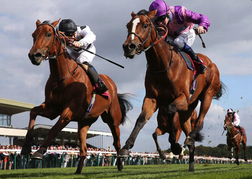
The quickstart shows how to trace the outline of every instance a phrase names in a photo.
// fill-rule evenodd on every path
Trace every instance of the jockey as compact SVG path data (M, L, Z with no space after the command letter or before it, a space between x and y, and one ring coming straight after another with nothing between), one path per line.
M195 39L195 32L193 28L194 24L198 24L197 31L198 34L203 34L207 32L210 25L209 18L205 15L196 13L192 11L188 10L182 6L170 6L162 0L154 0L149 7L149 11L157 10L155 23L158 25L163 25L167 26L168 30L168 36L167 41L189 55L193 61L195 61L201 64L199 71L202 75L206 71L207 67L206 67L201 59L199 59L198 55L193 51L191 47Z
M238 114L234 111L233 110L232 108L229 108L227 111L226 117L231 117L232 121L232 124L241 131L242 136L243 135L243 131L239 125L240 123L240 119Z
M68 52L73 59L77 62L81 64L84 68L93 86L95 91L99 92L101 94L106 93L108 89L104 83L100 78L97 72L94 67L90 64L92 62L95 55L79 48L84 48L94 53L96 52L96 49L94 45L94 41L96 40L96 36L91 30L88 26L77 26L73 20L69 19L64 19L60 22L59 27L59 31L63 32L67 37L70 37L76 39L72 42L67 44L67 46Z

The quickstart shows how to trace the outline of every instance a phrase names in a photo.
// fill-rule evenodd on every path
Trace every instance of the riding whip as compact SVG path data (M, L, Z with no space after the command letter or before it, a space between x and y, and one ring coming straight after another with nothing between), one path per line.
M197 28L192 28L195 30L196 34L197 35L198 35L202 42L203 49L204 48L206 48L205 44L201 36L198 32Z
M95 53L90 51L83 47L78 47L81 49L90 53L103 59L109 62L122 68L123 68L125 67L121 65L108 59L101 56ZM63 38L66 44L73 44L74 38L68 37L63 33L60 31L58 31L59 35L59 37L60 35L62 39Z
M109 62L122 68L123 68L125 67L121 65L108 59L101 56L88 50L83 47L81 47L79 48L90 53L103 59Z
M222 135L222 137L225 131L224 129Z

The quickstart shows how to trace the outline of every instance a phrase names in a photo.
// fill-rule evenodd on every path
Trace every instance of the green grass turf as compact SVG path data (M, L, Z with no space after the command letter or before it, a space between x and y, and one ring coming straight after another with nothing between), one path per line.
M148 178L152 179L165 178L174 179L172 178L183 179L246 179L252 179L252 164L242 164L238 166L235 164L211 164L207 165L203 164L195 164L195 172L188 172L189 164L163 164L161 165L140 165L124 166L123 172L118 172L116 167L83 167L82 174L78 175L74 174L76 168L55 168L33 169L4 170L0 170L0 178L3 179L5 178L8 179L18 178L33 179L45 178L52 179L58 178L63 179L96 178L102 179L107 178L118 178L129 179Z

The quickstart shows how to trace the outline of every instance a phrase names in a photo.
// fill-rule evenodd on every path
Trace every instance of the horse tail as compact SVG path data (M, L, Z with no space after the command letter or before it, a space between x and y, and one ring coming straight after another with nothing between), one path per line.
M214 95L213 99L219 100L221 96L225 93L227 88L225 84L221 81L220 84L220 88L217 94L215 95Z
M127 118L126 114L128 111L133 109L133 105L131 103L128 99L129 98L129 94L117 94L117 95L119 102L122 115L122 118L120 124L124 124L126 120L126 116Z

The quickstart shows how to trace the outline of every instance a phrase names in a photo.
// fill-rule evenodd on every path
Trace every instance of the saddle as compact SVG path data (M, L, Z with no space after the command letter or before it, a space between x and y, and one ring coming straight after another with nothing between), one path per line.
M244 133L241 127L239 126L234 126L238 131L238 132L242 134L240 135L244 135Z
M185 61L187 65L188 69L193 71L193 79L190 90L190 99L191 99L195 91L197 86L197 82L196 80L197 76L201 73L199 73L199 69L201 65L200 63L193 61L189 55L184 52L183 53L180 49L176 48L179 52ZM201 60L205 63L202 59Z

